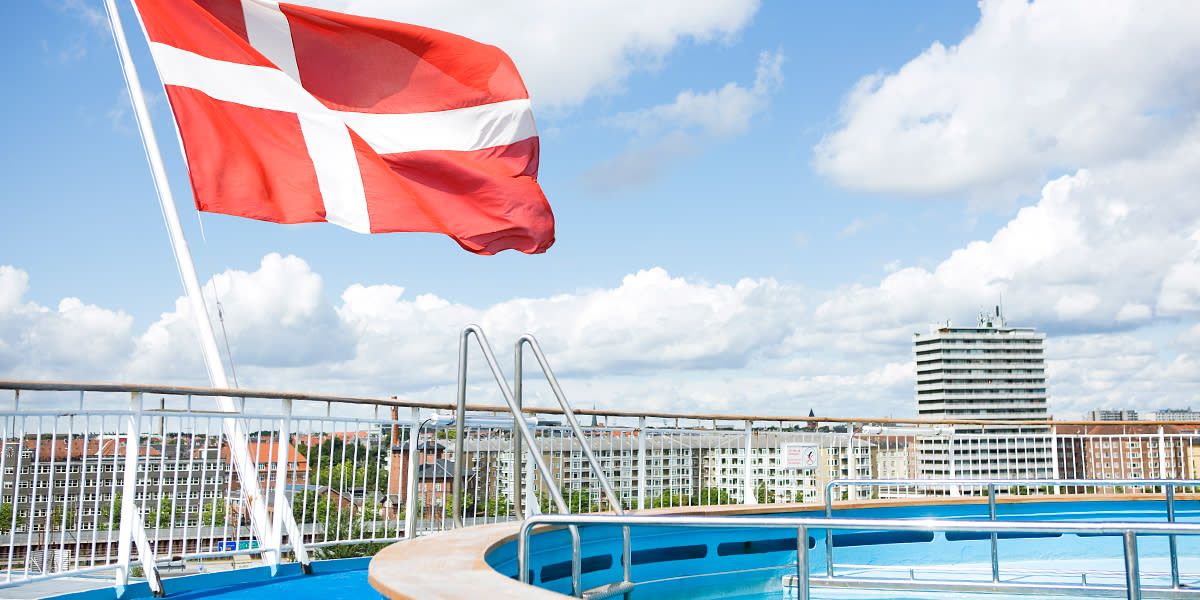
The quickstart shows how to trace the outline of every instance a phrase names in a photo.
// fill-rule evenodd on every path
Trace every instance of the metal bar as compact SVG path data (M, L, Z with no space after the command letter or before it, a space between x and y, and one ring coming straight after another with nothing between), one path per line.
M991 559L992 579L993 583L999 583L998 534L994 531L989 534L990 542L990 551ZM989 482L987 488L988 492L989 520L996 521L996 492L994 483Z
M1128 600L1141 600L1140 579L1136 533L1132 530L1127 530L1123 532L1127 596Z
M1180 589L1180 580L1178 559L1177 540L1175 535L1168 536L1169 550L1169 556L1171 575L1171 585L1173 589ZM1174 485L1167 485L1166 488L1167 521L1172 523L1175 522L1175 502Z
M516 515L523 515L522 498L522 477L523 471L521 467L524 460L521 436L514 434L512 444L512 470L513 474L512 489L514 505L514 511ZM518 342L518 347L514 355L514 415L514 431L516 427L515 420L521 420L521 412L523 404L523 380L522 376L523 368L523 355ZM538 451L537 447L530 447L531 452Z
M645 508L647 475L646 471L648 467L646 447L646 416L639 417L638 432L638 478L637 483L638 505L638 509L641 510Z
M809 567L808 544L808 528L802 524L797 530L797 600L809 600Z
M412 408L451 410L457 407L455 403L421 401L332 394L323 394L217 387L202 387L102 382L75 382L16 380L0 379L0 390L31 391L137 392L181 396L192 395L210 397L228 396L238 398L283 399L388 406ZM862 416L848 417L812 417L792 415L762 415L695 413L601 409L582 409L575 409L575 414L636 418L642 416L654 418L716 421L766 421L834 423L863 422ZM908 419L879 417L870 419L870 423L922 425L995 425L1048 427L1046 421L995 421L956 419ZM1113 422L1087 421L1056 421L1055 425L1111 425ZM523 413L561 414L561 409L529 407L523 409ZM1160 421L1165 425L1200 425L1200 421ZM468 410L495 411L495 406L469 404Z
M409 436L407 463L405 506L405 539L412 539L417 537L416 527L417 519L417 495L420 491L417 484L417 458L418 440L423 423L419 421L419 409L414 407L412 411L412 423Z

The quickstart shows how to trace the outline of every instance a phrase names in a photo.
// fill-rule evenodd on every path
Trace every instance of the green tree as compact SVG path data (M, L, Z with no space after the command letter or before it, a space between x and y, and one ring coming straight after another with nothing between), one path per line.
M508 498L504 494L500 494L495 497L488 499L485 504L484 513L486 516L499 517L508 517L511 513L512 507Z
M14 510L12 504L3 502L0 506L0 533L8 533L12 530L14 521L13 522ZM25 519L19 516L16 520L16 527L21 529L25 524Z
M121 519L122 507L123 502L122 495L118 493L111 502L101 506L99 515L96 525L97 529L106 530L112 528L119 528Z
M711 487L701 488L698 494L691 498L691 505L728 505L733 503L726 491Z
M689 499L685 496L678 494L673 494L668 490L664 490L659 496L650 499L649 508L655 508L681 506L689 504Z
M145 509L144 518L145 525L149 528L165 528L174 525L179 525L186 522L185 507L181 504L174 506L171 497L163 496L156 507L149 508Z
M775 502L775 496L774 492L767 489L765 482L760 482L756 492L756 497L759 504L769 504Z
M207 525L212 524L217 526L221 526L227 523L227 509L225 503L221 501L214 500L206 504L201 511L201 525Z

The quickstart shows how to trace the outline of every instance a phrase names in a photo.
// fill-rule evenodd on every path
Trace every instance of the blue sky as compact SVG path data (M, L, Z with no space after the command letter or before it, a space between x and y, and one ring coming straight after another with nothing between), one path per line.
M967 323L1002 296L1010 322L1049 333L1051 412L1068 417L1096 407L1156 408L1195 405L1200 374L1200 206L1193 193L1199 183L1200 13L1186 1L1146 15L1118 1L1099 8L1085 2L759 3L747 0L572 3L569 11L558 2L415 2L320 0L324 7L439 27L498 45L511 53L531 90L542 143L541 182L557 217L557 243L544 255L471 256L442 235L418 234L359 235L330 225L282 226L195 212L162 89L140 38L131 40L200 277L221 295L240 383L246 387L450 400L458 330L480 321L503 356L519 332L536 333L574 403L611 407L799 414L905 416L914 414L911 336L936 321ZM0 377L204 384L204 369L178 302L182 293L100 0L45 0L9 6L0 43L11 93L4 95L3 217L0 221Z

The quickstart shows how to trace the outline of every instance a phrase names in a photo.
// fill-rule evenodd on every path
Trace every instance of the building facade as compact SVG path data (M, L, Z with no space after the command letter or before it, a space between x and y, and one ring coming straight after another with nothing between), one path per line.
M982 421L982 424L953 424L954 439L923 441L919 451L920 476L928 478L1039 478L1053 476L1053 447L1049 427L1000 425L988 426L986 421L1049 421L1044 352L1045 335L1031 328L1008 327L998 307L994 315L983 313L974 327L933 326L929 335L914 334L914 343L917 377L916 394L918 414L921 418Z

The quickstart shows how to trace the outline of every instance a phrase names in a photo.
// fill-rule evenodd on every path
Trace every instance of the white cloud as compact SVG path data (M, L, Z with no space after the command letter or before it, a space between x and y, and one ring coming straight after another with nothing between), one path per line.
M782 65L785 57L781 51L773 53L765 52L760 54L754 85L747 88L731 81L718 89L705 92L686 90L679 93L673 103L618 115L611 120L614 125L636 131L643 135L649 135L665 127L683 130L696 129L711 137L727 137L745 134L749 129L751 117L767 108L769 93L783 82Z
M111 358L127 354L133 348L130 337L132 318L126 314L89 305L76 298L63 298L54 309L23 301L28 290L29 275L22 270L11 266L0 266L0 375L18 379L117 379Z
M936 43L894 73L866 76L848 93L841 110L841 127L816 146L816 168L845 186L875 191L926 194L944 194L1005 184L1036 185L1048 170L1081 168L1149 154L1164 145L1173 145L1196 117L1200 102L1200 62L1191 58L1200 53L1200 5L1183 0L1158 4L1150 11L1135 2L984 0L978 26L955 47Z
M746 133L754 116L766 110L771 92L782 83L783 52L761 52L753 86L747 87L731 82L718 89L702 92L687 90L680 92L672 103L618 115L609 120L611 125L636 132L636 136L630 147L620 155L595 166L584 177L585 183L600 188L623 187L643 185L655 179L671 164L693 154L708 144Z
M1148 322L1155 316L1182 316L1200 313L1200 249L1200 207L1189 192L1200 186L1200 173L1190 166L1200 162L1200 129L1192 128L1178 143L1144 159L1130 160L1058 178L1044 186L1038 204L1024 208L989 240L972 242L955 251L932 271L914 267L902 268L885 277L877 286L855 285L842 288L817 309L817 318L833 320L856 329L879 323L929 322L951 317L961 319L1004 298L1012 316L1026 323L1080 329L1107 330L1136 321Z
M1148 305L1137 303L1126 303L1118 312L1115 318L1118 323L1140 322L1149 320L1152 316L1152 310Z
M483 3L470 0L431 2L389 0L306 0L305 4L438 28L499 46L514 58L537 106L568 106L578 104L590 96L619 91L625 79L636 70L656 67L673 48L685 41L708 42L730 39L745 27L758 8L759 0L720 0L698 3L681 0L642 2L638 0L614 0L566 3L553 0L499 0Z

